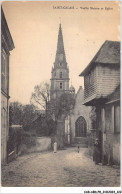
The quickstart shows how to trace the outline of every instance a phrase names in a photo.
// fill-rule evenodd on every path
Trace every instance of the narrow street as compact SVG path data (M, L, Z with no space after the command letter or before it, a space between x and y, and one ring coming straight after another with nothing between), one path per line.
M37 153L30 154L18 157L16 160L10 163L2 168L2 186L9 187L66 187L103 187L112 187L116 186L116 187L120 185L120 174L119 169L116 169L109 166L95 165L92 160L88 155L88 149L84 148L80 149L80 153L76 153L76 148L68 148L65 150L61 150L56 153L51 152Z

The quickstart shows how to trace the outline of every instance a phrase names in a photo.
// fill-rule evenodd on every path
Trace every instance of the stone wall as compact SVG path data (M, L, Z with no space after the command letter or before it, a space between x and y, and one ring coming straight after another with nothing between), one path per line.
M36 137L36 141L35 145L30 147L31 148L27 148L27 147L24 143L21 147L21 154L27 153L38 152L46 151L51 150L51 138L49 137Z
M6 162L7 160L7 143L9 130L8 125L8 100L2 93L1 95L1 162L2 164Z

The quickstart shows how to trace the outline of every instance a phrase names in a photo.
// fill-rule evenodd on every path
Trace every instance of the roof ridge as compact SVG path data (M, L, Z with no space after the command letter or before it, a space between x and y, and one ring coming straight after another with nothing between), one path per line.
M118 41L112 41L106 40L99 49L97 53L95 55L91 61L87 66L81 73L79 76L84 76L86 72L88 72L90 70L91 66L91 64L94 65L98 63L105 64L119 64L120 62L120 42Z

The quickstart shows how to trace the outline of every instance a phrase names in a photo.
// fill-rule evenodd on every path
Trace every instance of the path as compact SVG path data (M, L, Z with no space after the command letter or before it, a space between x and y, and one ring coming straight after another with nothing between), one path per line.
M35 153L19 157L14 161L10 163L2 168L2 185L5 186L17 187L18 186L25 187L23 186L29 187L29 186L33 187L37 186L38 187L49 187L47 186L54 187L99 187L109 187L120 186L120 174L119 169L116 169L109 166L95 165L91 158L87 157L87 152L88 152L87 148L82 148L78 154L75 148L67 148L66 150L62 150L55 153L51 152L39 153Z

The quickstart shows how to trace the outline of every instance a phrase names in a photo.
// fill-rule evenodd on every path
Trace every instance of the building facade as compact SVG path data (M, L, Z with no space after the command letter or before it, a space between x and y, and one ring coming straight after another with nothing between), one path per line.
M96 113L97 117L96 124L96 137L98 137L100 142L101 148L101 161L104 163L109 163L107 164L116 163L120 163L120 42L112 41L105 41L105 42L100 49L93 59L80 75L80 76L84 76L84 86L85 90L84 103L87 106L95 106L96 108Z
M78 91L76 95L75 96L75 104L73 109L70 113L70 115L66 118L65 123L65 139L68 141L65 143L70 144L74 144L80 143L81 146L87 147L88 145L88 138L92 128L90 115L91 111L91 107L86 107L88 106L83 105L84 99L84 91L82 87L83 86L80 86Z
M6 162L7 158L7 144L9 132L9 64L10 50L11 52L14 48L14 44L8 27L4 13L2 9L1 10L1 160L2 164Z

